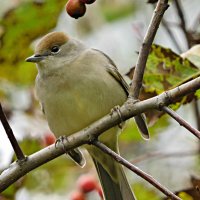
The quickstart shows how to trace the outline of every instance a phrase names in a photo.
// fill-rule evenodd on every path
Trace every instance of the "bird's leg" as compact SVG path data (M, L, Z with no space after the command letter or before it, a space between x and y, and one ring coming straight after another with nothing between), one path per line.
M111 109L111 111L110 115L113 115L114 112L117 112L118 116L119 115L121 122L122 123L118 124L118 126L121 130L122 129L123 123L124 121L121 114L120 108L119 104L118 106L115 106L115 107Z
M62 144L63 150L66 152L64 153L68 153L65 148L64 141L64 140L68 141L67 136L61 136L58 138L57 139L55 143L55 148L57 148L57 146L60 142Z

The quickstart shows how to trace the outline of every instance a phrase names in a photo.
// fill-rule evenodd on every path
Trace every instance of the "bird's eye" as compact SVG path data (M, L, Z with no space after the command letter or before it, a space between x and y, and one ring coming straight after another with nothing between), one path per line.
M54 54L58 53L60 49L59 46L54 46L51 48L51 52Z

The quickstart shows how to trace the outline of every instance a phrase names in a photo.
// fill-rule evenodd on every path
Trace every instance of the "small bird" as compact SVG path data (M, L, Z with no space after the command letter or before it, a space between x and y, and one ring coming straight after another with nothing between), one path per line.
M34 55L26 59L27 62L35 62L39 73L36 78L36 93L48 122L50 128L57 137L64 136L68 136L88 126L92 123L109 113L113 107L122 105L126 100L128 96L128 91L129 87L125 81L112 60L105 54L98 50L89 48L81 42L73 38L62 32L52 32L43 37L36 46ZM133 200L135 199L122 167L121 165L108 155L91 145L85 145L94 162L104 193L105 200ZM106 131L97 139L119 154L117 136L118 138L119 127L116 126ZM149 138L149 133L142 115L138 115L140 129L145 138Z

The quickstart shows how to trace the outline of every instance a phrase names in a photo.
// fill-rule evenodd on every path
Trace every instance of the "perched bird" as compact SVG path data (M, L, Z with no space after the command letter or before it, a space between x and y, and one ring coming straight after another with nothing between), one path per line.
M65 135L68 136L88 126L92 123L110 112L112 108L117 105L121 105L126 101L128 94L128 86L118 71L115 65L111 59L101 51L89 48L81 42L74 39L62 32L52 32L43 37L36 46L34 55L26 59L27 62L33 62L37 64L38 74L36 80L36 92L47 120L50 128L54 134L58 137ZM102 186L106 200L134 200L135 198L125 176L122 166L109 156L103 153L98 149L91 145L85 145L95 164ZM118 154L118 147L117 136L120 128L116 126L104 132L98 139ZM149 133L142 115L138 115L140 128L146 138L149 138Z

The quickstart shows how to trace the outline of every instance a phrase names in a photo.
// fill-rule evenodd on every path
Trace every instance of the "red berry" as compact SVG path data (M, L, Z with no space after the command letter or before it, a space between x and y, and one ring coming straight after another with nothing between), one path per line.
M97 186L97 184L96 180L93 176L89 175L83 175L78 179L77 184L79 189L85 193L95 190Z
M77 19L80 17L81 17L85 14L86 10L86 7L84 3L79 0L69 0L66 5L66 10L69 15L74 18Z
M71 195L70 199L73 200L85 200L84 194L80 191L74 191Z
M80 0L81 2L87 4L91 4L95 2L97 0Z
M54 143L55 143L56 139L56 138L52 133L48 133L44 135L44 146L48 146Z

